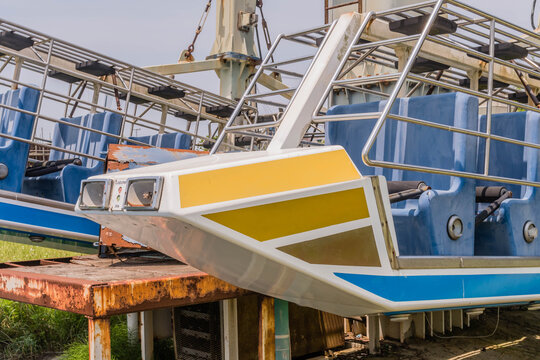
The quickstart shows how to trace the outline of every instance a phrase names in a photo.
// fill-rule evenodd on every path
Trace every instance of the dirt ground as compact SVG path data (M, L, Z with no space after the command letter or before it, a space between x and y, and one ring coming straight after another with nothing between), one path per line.
M385 360L462 360L466 359L477 360L491 359L496 360L525 360L540 359L540 311L528 311L524 309L516 309L501 308L499 321L496 332L491 336L485 337L493 332L497 324L497 309L489 309L479 319L472 322L471 327L463 330L455 329L452 333L448 333L444 336L430 338L423 340L411 338L404 345L398 342L387 340L381 342L381 354L376 356L367 355L367 349L354 353L337 355L337 359L349 360L354 359Z

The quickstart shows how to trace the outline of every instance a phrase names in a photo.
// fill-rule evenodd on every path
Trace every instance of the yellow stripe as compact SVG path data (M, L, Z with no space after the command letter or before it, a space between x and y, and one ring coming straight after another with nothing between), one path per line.
M279 247L278 249L290 255L312 264L338 265L345 266L381 266L379 258L372 226L369 226L352 230L302 242Z
M179 176L179 184L181 207L184 208L268 194L359 179L360 175L344 150L339 150L315 154L226 168Z
M329 226L369 217L367 205L363 187L349 190L319 195L274 203L227 211L204 215L206 218L260 241L264 241Z

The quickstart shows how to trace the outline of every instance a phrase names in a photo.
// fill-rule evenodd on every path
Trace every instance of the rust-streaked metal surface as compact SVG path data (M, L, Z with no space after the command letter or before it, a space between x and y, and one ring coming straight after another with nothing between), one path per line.
M107 157L107 172L113 172L148 166L168 162L180 160L208 153L206 152L178 149L169 149L127 145L111 144L109 147ZM108 246L113 246L117 248L147 248L143 245L123 236L123 235L108 228L102 228L100 234L100 244Z
M107 317L113 315L160 308L181 306L232 298L244 295L248 292L206 274L188 265L156 255L119 259L101 259L96 256L83 256L57 262L53 260L41 261L19 262L15 264L0 264L0 298L29 303L81 314L94 318Z
M89 360L111 360L111 348L110 319L98 319L88 318L89 332Z

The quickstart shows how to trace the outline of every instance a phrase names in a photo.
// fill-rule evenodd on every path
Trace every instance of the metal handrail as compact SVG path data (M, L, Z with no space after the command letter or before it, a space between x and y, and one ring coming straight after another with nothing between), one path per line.
M121 143L127 142L139 145L151 145L141 141L130 139L126 131L126 126L131 126L131 133L135 126L147 129L154 133L177 132L189 135L193 138L193 149L199 138L213 143L212 132L216 125L225 123L226 119L206 113L205 108L209 106L222 105L236 105L236 102L172 79L111 58L4 20L0 19L0 30L13 30L22 35L31 37L35 41L33 46L19 51L2 46L1 51L6 59L0 67L0 85L15 89L22 86L39 91L36 111L29 111L0 103L0 110L14 111L35 117L30 140L0 133L0 137L66 153L99 161L105 161L101 157L93 156L83 153L39 142L36 135L37 130L43 121L65 125L116 139ZM75 124L53 115L45 101L65 104L65 119L70 104L83 111L108 111L122 116L121 130L119 134L113 134L81 125ZM110 77L98 77L75 70L75 64L82 61L98 59L102 63L114 67L119 84L113 84ZM95 101L98 97L91 100L76 94L84 82L88 83L86 90L113 97L116 89L126 95L122 109L117 109L114 104L104 105ZM169 85L182 90L186 93L184 98L169 100L146 93L145 86ZM78 79L79 85L73 93L71 83L67 95L60 90L59 86L51 84L49 70L55 70ZM8 66L19 67L22 72L37 73L41 78L38 85L22 81L16 71L12 78L1 74ZM185 120L169 118L165 124L152 117L153 113L160 112L161 105L161 120L174 115L177 110L196 117L195 131L191 131L191 123ZM145 109L141 114L136 112L142 107L130 101L133 96L146 100L149 104L141 106ZM204 120L209 120L208 135L200 133L199 123ZM175 124L187 123L187 128L183 129ZM245 105L245 109L251 109L250 105Z
M283 61L274 62L274 55L278 47L282 40L295 41L311 45L309 42L297 39L300 37L314 33L318 33L322 31L330 32L337 22L333 22L332 24L303 31L288 35L283 34L279 34L252 78L249 84L241 98L238 102L237 106L215 142L209 154L215 154L222 144L227 133L233 133L240 134L237 129L267 129L279 125L280 121L276 121L274 126L269 126L268 123L241 125L232 126L242 111L242 108L247 101L251 101L278 107L288 107L295 97L296 91L301 85L304 79L304 74L309 72L322 46L320 46L315 55L311 56L304 56L294 59L290 59ZM252 94L259 79L265 70L298 76L302 79L300 83L297 87L272 91L260 94ZM295 73L290 71L276 68L277 66L290 64L309 60L312 59L308 68L303 74ZM283 94L284 93L293 92L291 98L287 104L278 103L274 101L261 99L263 98ZM272 136L256 133L240 133L243 135L271 140ZM324 37L323 44L326 40L326 36Z
M540 183L512 178L490 175L489 170L489 163L491 156L490 141L498 141L540 150L540 144L523 141L497 135L491 134L491 121L493 102L500 103L531 111L540 112L538 108L502 97L499 93L508 93L510 90L494 90L495 66L508 69L510 74L515 71L532 76L540 76L540 65L528 58L522 61L511 62L495 57L494 48L498 39L496 34L533 47L528 49L530 54L535 55L540 52L540 35L521 28L453 0L438 0L375 13L376 20L385 17L385 21L390 21L392 15L397 14L403 18L405 12L413 9L421 14L429 15L429 19L414 45L410 47L410 53L403 70L398 73L377 75L361 78L340 79L356 66L366 62L387 65L378 60L383 46L392 47L396 44L396 38L383 39L366 44L355 45L349 49L344 61L330 83L325 94L314 111L312 123L318 124L329 121L343 121L377 119L362 152L362 159L366 165L471 178L531 186L540 187ZM371 159L369 154L379 134L387 119L405 122L485 139L484 173L460 171ZM439 124L434 122L391 114L390 110L401 93L406 81L413 81L419 84L433 85L438 87L466 93L487 101L486 131L471 130ZM479 58L487 63L486 75L488 79L486 92L465 88L456 84L457 80L469 75L451 70L451 76L439 79L410 73L415 61L422 52L422 46L427 42L438 44ZM379 83L383 81L395 81L393 90L387 95L388 99L383 110L378 113L332 115L319 115L321 108L329 98L332 90L342 88L360 92L377 93L361 86L367 83ZM482 33L482 38L488 38L489 53L485 54L477 51L461 42L451 40L452 35L469 43L484 45L470 36L476 36L478 31L469 27L470 23L458 28L458 32L449 36L437 36L429 35L436 17L440 14L456 16L457 20L465 18L475 20L459 13L459 8L481 16L480 28L490 30L487 35ZM521 38L519 34L526 34L539 41L536 44L530 40ZM353 54L361 50L371 50L370 56ZM519 33L513 35L497 26L503 26ZM521 87L521 83L512 81L510 89ZM349 60L353 63L347 67L347 72L343 71ZM410 41L414 36L400 37ZM360 30L357 35L359 39L363 34ZM457 10L448 6L456 6Z

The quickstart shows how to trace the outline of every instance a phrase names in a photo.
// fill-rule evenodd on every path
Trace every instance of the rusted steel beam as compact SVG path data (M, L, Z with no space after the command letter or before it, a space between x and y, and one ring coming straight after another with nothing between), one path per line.
M14 269L2 269L0 272L0 298L33 304L90 316L93 312L92 304L87 300L90 299L94 282L57 276L18 271Z
M182 306L216 301L245 295L249 291L239 288L201 272L201 273L175 277L116 282L93 287L93 312L95 317L102 317L131 312L148 310L160 308Z
M41 273L37 270L39 266L8 268L0 269L0 298L48 307L80 314L93 318L102 318L119 314L202 303L238 297L248 294L247 290L241 289L208 275L188 266L175 266L171 267L163 266L163 271L178 272L179 276L169 275L155 278L131 279L109 282L88 280ZM60 269L69 275L69 264L60 264ZM113 273L119 268L106 268L109 273ZM88 271L93 272L90 266Z
M89 332L89 360L111 360L111 348L110 325L110 321L108 318L96 319L92 318L88 318Z

